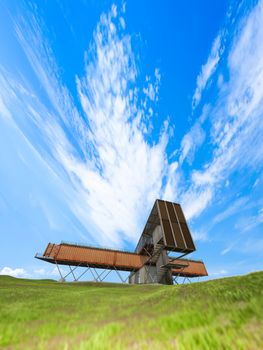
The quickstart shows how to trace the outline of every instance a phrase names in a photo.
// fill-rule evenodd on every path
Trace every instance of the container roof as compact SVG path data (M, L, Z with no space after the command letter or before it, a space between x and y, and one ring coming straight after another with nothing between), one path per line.
M196 250L190 231L180 204L162 200L157 199L154 204L144 228L142 234L135 251L137 252L142 249L144 242L146 242L148 237L152 237L153 232L156 226L160 225L162 229L163 242L167 250L179 252L192 252Z

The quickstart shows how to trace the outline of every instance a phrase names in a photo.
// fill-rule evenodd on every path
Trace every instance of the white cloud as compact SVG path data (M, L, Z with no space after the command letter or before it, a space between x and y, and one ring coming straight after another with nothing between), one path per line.
M5 79L2 90L10 110L17 109L27 115L26 121L39 130L45 148L39 149L39 145L23 130L28 140L60 180L64 182L64 196L71 210L89 234L89 238L103 245L122 245L124 241L135 242L140 234L145 217L145 208L150 209L155 199L163 194L163 182L174 167L167 162L166 148L169 138L168 122L166 122L152 145L147 142L145 136L151 132L152 125L149 121L150 108L142 106L146 98L155 103L158 99L160 76L159 70L155 70L155 82L150 82L143 97L136 86L137 71L129 36L119 33L116 24L117 8L113 6L109 14L103 14L94 33L94 43L85 55L85 77L76 77L76 87L83 110L77 110L73 99L61 80L51 48L42 38L41 28L36 17L30 16L30 20L14 21L17 36L31 66L50 101L52 108L48 109L35 94L29 83L18 91L18 81L11 81L10 76ZM46 209L42 206L52 228L57 228L54 219ZM21 113L11 113L17 124L21 127L16 119ZM62 179L66 173L66 180Z
M51 270L47 271L47 275L50 276L60 276L60 274L57 268L58 267L55 267L50 271ZM63 268L61 266L59 267L61 274L62 272L63 277L64 276L69 272L64 268Z
M192 100L192 104L193 110L199 104L202 94L202 93L206 86L209 80L215 71L220 59L220 57L223 51L222 44L222 34L219 34L214 41L210 54L207 61L202 67L201 71L197 78L196 87Z
M181 164L184 162L185 158L191 166L194 159L195 153L202 144L204 143L205 139L205 132L202 126L202 125L206 120L208 118L209 114L211 108L209 104L205 104L202 110L202 112L193 125L188 133L186 133L182 139L179 152L180 154L179 161Z
M196 150L203 142L205 138L205 133L200 124L201 123L196 123L191 129L183 138L181 144L181 151L179 160L181 164L183 162L185 158L187 158L189 163L191 164L193 160L194 154Z
M120 17L120 22L122 29L125 29L126 26L125 21L123 17Z
M248 197L245 197L237 199L234 203L233 203L229 205L229 207L222 212L218 214L214 217L213 222L215 224L217 224L221 222L235 214L244 211L248 207L247 205L249 201L249 199Z
M8 109L4 103L0 95L0 117L5 118L9 119L7 120L12 120L11 114L10 113Z
M194 217L197 217L210 203L213 197L213 190L210 186L202 187L195 186L193 185L192 187L181 194L181 199L182 205L186 218L189 220Z
M239 241L238 239L237 241L235 241L230 244L224 249L221 251L221 255L224 255L230 252L236 245Z
M238 247L236 249L244 254L251 254L251 253L256 255L257 254L262 255L263 247L263 239L255 238L250 238L243 242L243 244Z
M221 270L213 272L210 272L209 275L212 276L220 276L227 275L228 273L228 271L224 269L221 269Z
M229 80L220 89L216 100L209 113L209 119L211 123L210 142L212 149L211 160L206 163L201 170L193 169L191 176L192 182L190 188L183 192L182 197L190 218L199 214L211 201L217 191L234 171L239 171L243 169L261 169L263 161L262 143L263 127L263 58L263 5L262 0L242 22L242 26L234 38L228 57ZM200 192L206 199L201 198L195 201Z
M217 188L225 181L231 172L243 166L257 166L263 158L260 146L263 126L262 119L262 60L263 54L262 25L262 5L258 5L252 12L235 38L229 56L229 81L220 78L218 99L201 116L182 140L180 150L177 154L179 159L169 164L166 147L170 136L167 121L151 144L146 141L152 129L149 116L153 114L153 106L148 104L158 102L160 72L156 69L154 82L150 77L146 79L144 94L136 87L137 71L130 36L120 34L117 8L113 6L109 14L103 14L94 33L94 42L85 55L85 76L76 78L76 88L82 108L77 109L74 99L61 80L51 48L43 39L40 25L33 15L21 22L16 22L16 32L21 45L52 107L48 108L36 97L33 89L28 82L23 86L17 81L8 81L1 84L0 94L3 101L1 108L9 117L18 118L22 110L28 122L38 129L41 140L46 146L40 149L36 141L23 131L31 144L64 185L63 192L68 205L91 239L104 245L122 245L126 241L135 242L140 234L145 218L145 212L150 209L155 197L181 201L188 219L198 216L212 201ZM202 93L219 63L222 52L222 37L218 36L214 42L211 53L197 80L197 85L193 100L193 109L199 103ZM203 167L190 170L190 181L184 182L180 172L184 159L191 163L197 150L205 141L203 123L208 120L211 124L211 132L207 136L211 156ZM55 227L53 218L49 217L50 226Z
M143 91L146 97L148 97L150 101L157 102L158 100L159 89L160 85L161 75L158 68L156 68L154 72L154 80L155 81L151 82L151 78L148 76L146 76L146 80L147 86L143 88ZM146 105L146 100L145 103Z
M253 185L253 189L257 187L259 184L261 180L260 178L257 178L254 183Z
M7 275L15 277L26 277L28 275L25 269L21 268L13 268L15 269L8 267L3 267L0 271L0 275Z
M35 269L29 274L35 278L47 278L60 277L60 275L57 267L56 266L53 268L37 268ZM60 266L59 268L61 273L65 276L71 270L66 270L65 268Z
M261 253L263 245L263 240L257 237L256 233L256 227L263 224L263 208L260 208L256 214L248 216L248 215L239 216L237 223L235 225L235 229L238 230L241 235L234 241L229 244L225 249L221 251L221 255L224 255L228 253L233 250L239 252L246 254L257 253ZM232 215L238 207L235 207L233 213L230 209L226 211L227 217L228 214ZM250 235L248 238L248 231Z
M260 257L261 256L263 248L263 239L257 237L252 235L251 236L247 238L247 237L243 235L238 239L236 240L227 246L221 253L221 255L225 255L231 251L233 251L247 255L253 254L254 258L258 253ZM263 222L262 220L261 223Z
M192 234L194 240L197 241L206 241L207 239L207 231L203 230L195 230L197 231L193 231Z
M35 269L34 272L34 274L39 275L45 275L46 274L46 270L43 268L38 268L40 269Z
M260 208L256 214L251 216L242 217L236 225L235 227L242 232L250 231L251 230L262 224L263 224L263 208Z
M150 98L150 100L154 101L155 97L155 91L153 85L154 84L149 83L147 87L148 88L144 88L143 91L145 94L146 95Z
M80 180L84 189L86 190L85 199L91 211L90 218L104 234L104 239L119 242L121 235L127 239L136 241L140 232L141 213L146 205L149 209L154 199L161 195L162 180L168 169L165 150L168 138L165 128L154 146L150 146L144 139L144 134L148 127L145 112L136 102L137 97L136 89L131 88L137 74L129 36L120 37L115 33L108 32L108 28L112 20L110 16L103 15L94 35L96 50L93 61L86 64L86 75L83 79L77 78L78 91L83 109L90 125L91 132L90 137L97 154L93 164L76 162L65 154L61 157L68 172Z

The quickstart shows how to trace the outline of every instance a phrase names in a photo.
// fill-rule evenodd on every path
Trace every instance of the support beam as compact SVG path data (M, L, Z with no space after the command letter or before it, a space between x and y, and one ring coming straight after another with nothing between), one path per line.
M115 267L114 268L114 269L122 282L122 283L126 283L125 282L122 277L121 275Z
M61 277L61 282L64 282L65 280L63 277L59 268L59 266L55 260L55 263L59 272L59 273Z
M77 281L81 280L79 279L91 268L87 267L89 268L86 268L84 272L77 278Z
M90 269L92 276L93 274L94 280L95 282L99 282L98 281L93 272L92 268Z
M70 270L72 274L75 281L77 281L73 271L76 270L74 269L72 270L71 266L69 265Z
M112 272L112 270L108 270L108 272L106 274L101 280L103 282L108 275ZM106 270L105 269L105 271L106 271Z

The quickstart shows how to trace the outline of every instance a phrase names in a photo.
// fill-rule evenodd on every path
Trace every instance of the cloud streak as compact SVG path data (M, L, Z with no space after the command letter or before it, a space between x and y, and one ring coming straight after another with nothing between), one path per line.
M24 268L13 268L15 269L8 267L3 267L0 271L0 275L8 275L14 277L26 277L28 275Z
M146 141L152 130L151 115L151 107L158 99L160 72L155 70L155 83L148 76L146 91L139 91L136 85L137 70L129 35L121 34L121 29L125 27L123 17L119 18L117 9L114 5L110 12L102 15L93 36L93 43L85 55L84 69L86 75L76 78L76 90L82 109L77 109L74 99L62 81L52 51L47 42L43 40L42 28L34 15L30 21L26 19L15 21L15 30L21 46L32 68L44 91L44 98L38 98L30 82L24 85L20 82L11 80L9 75L1 82L5 91L13 91L13 95L4 96L5 102L11 111L15 105L18 110L24 110L27 117L27 125L23 124L25 120L18 120L10 110L13 118L28 140L60 180L64 189L63 195L75 217L82 225L90 240L105 245L122 245L126 242L135 242L139 236L145 216L145 207L149 210L155 198L162 196L164 179L171 170L167 160L166 149L169 138L168 122L164 123L157 138L150 143ZM36 140L32 138L28 129L32 128L41 137ZM47 98L51 108L43 101Z
M208 83L215 71L218 65L221 56L224 50L222 44L222 39L223 35L220 33L215 39L213 43L212 48L206 63L202 66L201 71L198 76L197 79L196 83L196 87L192 100L192 106L194 110L198 105L201 99L202 95L202 94Z
M263 103L263 28L262 24L263 18L263 4L261 0L246 18L242 18L238 31L233 33L234 40L229 45L230 49L227 55L225 70L229 78L221 83L214 103L210 105L209 117L206 122L210 122L210 135L209 142L212 147L212 154L202 169L193 169L191 173L191 187L181 196L189 217L197 216L211 202L217 191L234 172L246 169L254 170L262 168L263 159L262 146L263 122L262 123ZM197 88L201 84L197 83Z
M84 75L74 76L75 87L70 91L64 83L49 43L43 39L43 25L32 13L29 18L14 18L16 36L34 74L41 87L41 94L32 83L22 75L16 78L1 69L0 109L5 118L13 121L60 185L61 195L88 241L108 246L123 246L128 243L135 243L141 232L146 213L151 207L154 200L159 197L181 202L189 220L200 215L214 199L218 191L233 172L262 166L263 156L261 150L263 98L263 32L262 24L263 18L262 1L242 21L241 26L229 44L229 52L223 46L223 34L219 34L214 41L211 52L198 77L192 103L194 114L201 100L204 90L209 88L209 81L216 75L218 66L225 62L226 75L222 74L213 101L205 101L201 114L182 138L179 149L175 150L176 158L172 163L168 155L167 146L172 138L172 122L168 119L163 121L162 127L153 134L153 111L159 95L160 73L156 68L154 78L147 76L141 89L137 85L139 75L130 36L125 33L124 13L113 6L107 14L102 14L93 35L93 42L84 56ZM193 161L202 147L208 149L198 166ZM42 205L52 228L56 229L56 224L46 207ZM207 236L203 232L196 230L196 238L203 239ZM232 214L231 210L218 217L219 221ZM186 176L182 173L187 163L191 167Z

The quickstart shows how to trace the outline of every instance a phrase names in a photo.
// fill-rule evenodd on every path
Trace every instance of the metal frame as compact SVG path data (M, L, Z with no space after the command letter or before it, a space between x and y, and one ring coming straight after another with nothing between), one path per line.
M68 266L70 270L68 273L63 276L61 269L59 267L60 264L56 261L55 262L56 266L58 270L60 277L61 277L60 282L66 282L66 278L70 275L72 275L75 282L78 282L81 278L85 274L89 271L90 271L94 279L93 281L96 282L103 282L112 271L115 271L117 275L122 283L126 283L130 276L129 274L125 279L121 274L120 271L115 268L115 266L112 270L112 267L108 266L99 273L95 267L90 267L87 263L87 266L82 266L80 264L76 266L72 269L72 268L69 264ZM78 268L82 268L85 267L85 271L83 271L77 278L74 273Z
M80 263L72 268L72 266L68 265L70 271L64 275L60 268L58 261L54 261L58 270L60 277L60 282L65 282L68 276L72 275L74 281L77 282L89 271L93 277L93 281L98 282L103 282L112 271L115 271L119 279L122 283L126 283L135 273L140 270L134 270L129 273L126 278L124 278L119 270L115 268L117 267L107 266L100 272L97 271L97 268L87 265L82 267ZM192 283L190 277L183 276L183 271L188 266L183 266L178 274L172 276L173 284L178 284L182 277L183 279L182 284L187 283L185 282ZM155 266L155 263L150 263L141 265L145 267L145 271L149 281L152 280L148 283L158 283L159 279L151 274L150 270L150 266ZM79 268L85 268L85 270L77 276L76 273ZM197 276L198 280L198 282L201 276ZM64 266L66 265L61 265Z

